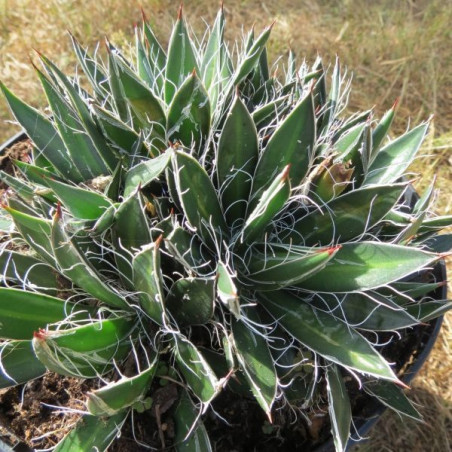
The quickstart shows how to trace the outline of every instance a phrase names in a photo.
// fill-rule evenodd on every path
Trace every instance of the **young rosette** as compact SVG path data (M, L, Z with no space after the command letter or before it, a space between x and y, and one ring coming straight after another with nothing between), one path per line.
M49 371L99 382L86 398L86 413L54 450L106 450L132 411L159 410L154 398L164 382L174 382L176 394L168 409L176 429L174 438L162 438L162 447L172 445L181 450L212 450L203 418L223 390L256 401L272 423L275 408L308 411L327 402L336 451L344 451L350 435L352 415L346 382L349 376L360 381L362 389L404 415L420 418L404 394L397 371L383 356L380 335L413 327L444 313L452 303L431 298L431 292L444 283L434 280L432 269L452 245L451 235L436 235L452 218L431 215L432 186L416 203L408 204L406 171L424 140L429 123L423 123L393 140L387 139L395 107L377 122L371 110L346 117L344 110L349 88L336 63L331 79L331 89L326 90L328 76L319 60L311 67L297 65L291 52L283 80L269 69L266 48L271 26L256 37L251 30L243 43L230 46L223 40L225 17L221 9L206 39L199 44L190 35L180 11L166 51L162 48L148 24L136 28L136 52L130 61L109 41L105 60L90 55L73 36L72 41L80 69L75 76L66 76L45 56L39 55L43 69L36 69L51 109L48 116L28 105L1 84L8 105L34 145L28 162L16 161L17 178L3 172L0 177L10 188L3 200L2 286L0 290L1 388L25 383Z

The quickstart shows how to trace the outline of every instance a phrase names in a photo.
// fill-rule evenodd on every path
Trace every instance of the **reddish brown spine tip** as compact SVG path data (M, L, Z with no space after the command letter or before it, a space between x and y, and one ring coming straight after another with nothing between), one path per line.
M142 5L140 5L140 8L142 19L143 22L146 23L148 22L147 19L144 9Z
M276 18L270 25L268 28L270 31L272 29L276 22Z
M396 110L397 106L398 107L400 100L400 99L401 98L397 97L394 102L392 108L392 110Z
M43 329L41 328L37 331L33 332L33 337L39 340L45 340L47 338L46 331Z
M196 68L194 67L191 74L194 78L195 77L197 76Z
M340 249L342 248L342 245L338 245L331 247L326 250L330 256L335 253Z
M221 0L220 5L220 9L223 13L224 9L224 2L225 1Z
M162 234L156 239L155 243L155 247L158 249L159 248L161 243L163 239L163 234Z
M281 178L282 181L284 181L288 179L291 166L291 164L287 164L283 171Z
M396 384L404 389L411 389L409 385L408 385L402 381L400 380L396 380L395 383Z
M177 20L181 20L183 15L183 3L181 3L179 7L178 13Z
M57 220L59 220L62 216L61 203L58 201L56 208L56 210L54 218Z

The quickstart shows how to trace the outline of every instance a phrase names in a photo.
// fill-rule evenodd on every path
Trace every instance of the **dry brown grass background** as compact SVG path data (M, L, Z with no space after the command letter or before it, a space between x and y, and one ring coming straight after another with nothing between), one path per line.
M254 24L257 32L276 19L269 48L272 62L277 55L286 55L289 45L298 56L312 62L319 53L327 65L332 64L337 56L353 76L353 87L350 99L350 111L375 106L376 113L381 114L390 107L396 98L400 98L400 105L394 130L399 131L434 114L430 135L423 149L425 156L417 161L413 169L422 174L417 186L423 188L437 172L439 192L435 210L444 214L452 214L451 188L452 167L452 0L280 0L276 2L251 0L229 0L224 3L227 19L226 38L235 39ZM133 37L133 24L141 20L139 1L109 0L0 0L0 79L17 94L36 106L44 105L43 96L29 61L35 47L70 72L75 67L66 30L70 30L86 45L93 45L107 35L120 46ZM389 411L372 431L372 440L358 449L367 452L444 452L452 450L452 313L445 320L441 335L427 364L413 383L410 396L418 405L427 423L421 424L401 419ZM165 0L142 0L142 5L158 37L166 44L177 11L178 3ZM205 22L212 23L218 7L217 2L185 0L185 13L199 37L205 31ZM0 97L0 142L18 129L12 122L4 100Z

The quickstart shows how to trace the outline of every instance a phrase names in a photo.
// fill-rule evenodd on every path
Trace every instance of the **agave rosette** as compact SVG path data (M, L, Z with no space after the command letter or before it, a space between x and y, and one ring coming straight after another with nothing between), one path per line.
M11 224L11 242L26 242L30 251L24 255L5 245L2 250L3 285L0 289L1 387L25 383L48 370L82 378L110 378L133 355L136 362L132 374L121 376L87 395L87 414L55 449L62 452L77 443L82 450L107 448L131 409L150 410L154 377L166 378L165 369L181 384L174 414L177 428L175 444L196 450L210 450L210 442L201 417L216 396L237 377L270 418L276 401L305 409L321 397L315 387L326 387L336 449L343 451L350 435L351 411L343 376L349 372L362 381L364 389L396 410L414 418L420 417L401 391L399 378L369 337L378 338L378 332L403 330L436 317L451 307L449 301L434 301L428 295L444 282L429 279L430 271L451 244L450 235L436 236L452 219L429 214L432 187L412 206L407 205L405 172L422 144L429 124L423 123L390 142L387 137L396 106L377 122L370 111L346 117L344 110L348 87L336 63L327 92L326 75L320 59L310 68L290 55L284 82L269 73L266 48L271 26L256 37L251 31L240 49L232 54L223 39L224 15L221 9L205 43L193 42L180 12L165 53L148 24L136 29L136 54L131 62L109 42L107 62L91 57L72 36L75 53L92 90L86 92L78 77L68 78L47 57L40 55L44 71L37 70L52 113L46 117L0 85L13 113L34 144L30 163L15 162L23 178L0 175L12 190L3 206ZM304 364L316 369L315 375L300 370ZM95 416L107 417L101 432Z

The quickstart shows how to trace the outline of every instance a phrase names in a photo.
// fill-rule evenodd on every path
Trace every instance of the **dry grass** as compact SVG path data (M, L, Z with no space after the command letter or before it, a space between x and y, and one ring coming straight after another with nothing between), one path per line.
M425 150L426 157L417 161L413 169L422 174L417 187L427 186L434 172L438 173L437 185L440 189L436 209L440 213L452 213L450 183L452 176L452 53L449 46L452 41L452 0L382 0L371 2L364 0L281 0L275 3L252 0L228 0L225 6L228 21L227 36L230 40L241 34L243 23L246 30L255 22L257 31L276 19L270 47L270 57L286 53L289 44L301 59L304 55L311 62L319 53L328 65L339 55L342 65L353 71L354 79L350 110L365 109L375 104L376 113L382 113L399 97L401 101L395 130L403 130L410 120L415 123L435 115L431 135ZM69 69L74 63L65 29L69 29L85 44L92 45L106 35L120 45L132 36L132 24L140 20L138 0L127 5L120 0L0 0L0 79L15 92L35 105L43 105L43 98L28 60L34 46L64 68ZM451 449L452 435L452 379L451 374L452 314L448 314L440 338L425 368L414 382L411 397L418 403L426 421L425 426L400 419L388 412L372 432L372 441L361 447L361 451L420 451L443 452ZM142 0L142 4L157 34L165 43L178 7L169 0ZM216 13L216 2L185 0L185 12L197 32L203 33L204 19L210 24ZM5 102L0 98L0 141L18 130L5 120L10 119Z

